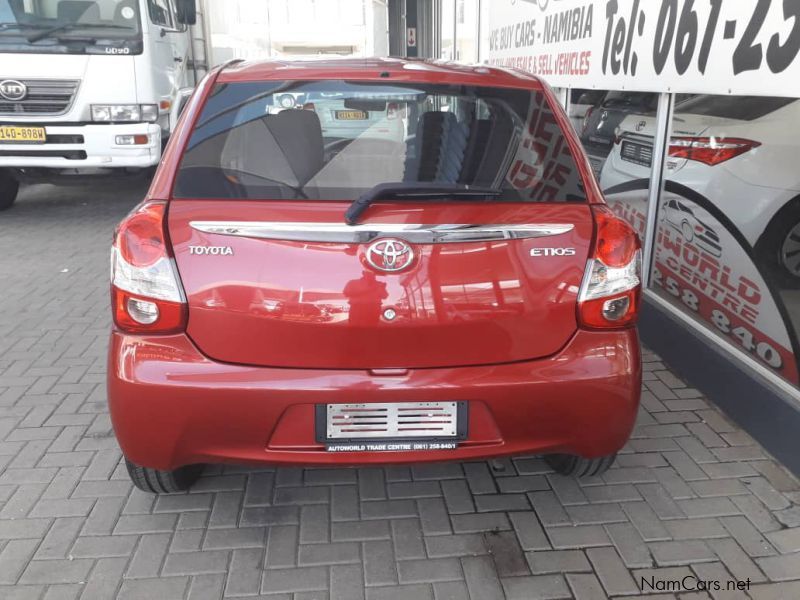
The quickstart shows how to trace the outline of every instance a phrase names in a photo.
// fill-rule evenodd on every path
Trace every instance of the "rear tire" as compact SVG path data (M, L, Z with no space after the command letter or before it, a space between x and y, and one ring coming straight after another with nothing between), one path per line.
M126 459L126 465L130 478L136 487L146 492L158 494L167 494L187 491L198 478L202 470L202 465L192 465L169 471L165 471L139 466Z
M608 456L592 459L587 459L573 455L561 454L548 455L544 457L547 464L559 474L581 478L582 477L589 477L602 475L609 469L614 462L616 457L616 453Z
M786 204L773 218L758 241L754 248L756 265L765 277L773 283L778 288L791 290L800 288L800 272L795 261L791 266L784 260L784 247L794 230L800 223L800 196Z
M17 197L19 186L19 182L8 172L0 169L0 211L9 209L14 203Z

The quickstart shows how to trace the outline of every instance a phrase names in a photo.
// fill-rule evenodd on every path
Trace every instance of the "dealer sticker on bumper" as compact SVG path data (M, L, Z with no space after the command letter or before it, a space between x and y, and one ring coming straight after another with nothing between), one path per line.
M458 447L458 443L455 441L393 441L389 442L342 443L330 443L326 445L327 452L387 452L418 451L453 450Z

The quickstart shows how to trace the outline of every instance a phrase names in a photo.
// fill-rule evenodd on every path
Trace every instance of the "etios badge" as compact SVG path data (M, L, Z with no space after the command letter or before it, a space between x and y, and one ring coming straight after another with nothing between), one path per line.
M386 272L396 272L401 271L409 266L412 262L414 258L414 253L411 247L406 243L400 240L392 239L383 239L371 244L366 251L366 260L370 266L378 270Z
M12 102L21 101L27 96L27 86L22 82L15 80L4 80L0 82L0 97Z
M575 248L535 248L530 251L530 255L533 257L567 257L576 256L577 252Z

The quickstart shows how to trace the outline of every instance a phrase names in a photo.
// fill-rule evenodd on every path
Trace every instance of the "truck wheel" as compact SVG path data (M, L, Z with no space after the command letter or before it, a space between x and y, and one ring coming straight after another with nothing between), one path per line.
M165 471L139 466L126 459L126 465L130 478L136 487L146 492L160 494L178 493L189 489L199 476L202 470L202 465L190 465L171 471Z
M587 459L572 455L560 454L549 455L544 457L547 464L559 474L577 477L589 477L601 475L607 471L613 463L616 457L616 454L593 459Z
M0 211L9 209L14 203L18 194L19 182L8 172L0 170Z

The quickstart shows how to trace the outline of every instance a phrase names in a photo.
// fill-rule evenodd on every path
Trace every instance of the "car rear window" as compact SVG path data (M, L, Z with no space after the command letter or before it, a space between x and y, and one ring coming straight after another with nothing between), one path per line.
M759 119L797 100L790 98L748 96L735 96L701 95L676 106L676 113L710 116L737 120L750 121Z
M245 82L216 84L197 120L180 165L173 194L175 198L353 200L382 183L428 182L460 184L502 189L494 201L519 202L585 202L584 186L575 160L545 95L541 91L511 88L325 80L321 81Z

